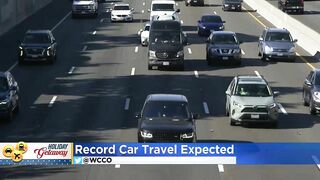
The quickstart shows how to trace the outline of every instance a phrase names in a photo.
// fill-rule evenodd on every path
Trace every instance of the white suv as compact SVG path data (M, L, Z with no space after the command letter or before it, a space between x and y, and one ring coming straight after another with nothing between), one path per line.
M98 1L96 0L73 0L72 9L72 18L75 18L77 16L88 16L97 17L98 15Z
M151 22L154 16L171 15L177 12L180 12L180 9L176 9L175 1L171 0L166 1L160 0L153 0L151 4L151 9L148 9L148 12L150 12L150 20Z
M115 4L112 9L111 12L111 22L120 21L133 21L133 12L134 8L130 9L129 4Z

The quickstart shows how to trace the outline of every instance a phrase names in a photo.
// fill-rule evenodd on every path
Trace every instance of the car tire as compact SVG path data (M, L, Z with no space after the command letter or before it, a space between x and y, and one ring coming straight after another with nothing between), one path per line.
M229 116L230 115L230 111L228 109L226 105L225 114L226 112L226 116ZM230 107L229 108L230 110Z
M315 108L314 109L314 104L313 106L312 100L310 100L309 107L309 111L311 115L316 115L316 111L317 112Z
M230 119L230 124L231 126L235 126L236 124L235 119L234 121L231 117Z
M152 70L152 65L148 64L148 70Z
M263 61L267 61L266 55L264 54L262 54L261 59Z
M309 104L306 99L306 94L304 90L303 92L303 105L305 106L309 106Z

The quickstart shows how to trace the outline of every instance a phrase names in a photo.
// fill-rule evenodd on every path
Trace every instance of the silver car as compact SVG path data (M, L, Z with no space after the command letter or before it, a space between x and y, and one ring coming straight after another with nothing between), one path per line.
M226 113L230 118L230 125L233 126L238 122L240 123L245 122L270 122L272 126L277 126L277 122L278 114L279 109L274 97L274 94L266 81L263 77L259 76L250 76L236 76L232 81L226 91Z
M293 40L290 33L287 29L275 28L266 28L263 32L259 39L258 47L259 51L259 56L261 56L261 59L265 61L269 61L273 59L287 59L291 61L295 61L296 54L295 45L296 41L297 43L297 39Z

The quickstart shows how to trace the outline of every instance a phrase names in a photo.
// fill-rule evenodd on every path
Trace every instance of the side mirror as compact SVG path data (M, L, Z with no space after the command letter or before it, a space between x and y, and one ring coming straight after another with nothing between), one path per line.
M226 21L222 21L222 23L226 23Z
M259 41L263 41L263 38L261 37L259 37Z
M179 13L180 11L180 9L177 9L176 12Z
M230 95L230 92L229 91L225 91L225 93L226 95Z
M146 11L151 12L151 10L149 9Z
M296 39L293 40L294 44L295 43L299 41Z
M18 89L17 86L11 86L10 89L12 91L16 91Z
M277 96L281 93L279 91L275 91L273 92L274 96Z
M311 86L313 84L308 80L306 78L305 83L307 86Z
M201 20L198 20L198 23L201 23Z
M140 117L141 119L141 113L136 113L135 118L139 119Z
M193 113L192 116L193 119L199 119L200 118L199 114L195 113Z

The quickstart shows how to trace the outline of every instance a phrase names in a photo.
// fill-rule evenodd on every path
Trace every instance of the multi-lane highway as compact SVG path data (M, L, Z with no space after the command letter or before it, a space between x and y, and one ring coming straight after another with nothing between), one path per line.
M21 90L20 112L11 123L0 123L0 141L79 141L94 142L103 141L137 142L137 124L134 114L140 110L147 95L153 93L174 93L186 95L190 102L191 109L202 117L197 121L198 142L218 142L222 141L243 142L320 142L320 117L309 115L308 108L303 106L301 90L304 79L312 67L318 67L318 63L312 61L300 46L297 50L304 60L298 59L294 62L263 62L258 58L257 39L265 26L271 26L264 18L251 10L248 5L244 5L245 10L241 12L222 12L219 0L205 0L206 7L185 7L183 0L178 2L178 6L181 10L180 17L183 22L184 31L188 33L190 45L185 47L185 71L147 71L147 48L140 45L137 33L149 18L147 11L152 0L123 0L135 8L134 23L110 23L109 2L101 4L99 10L100 14L97 19L71 19L70 12L71 5L69 1L54 0L49 6L34 15L0 38L1 71L10 70L18 82ZM315 165L297 166L282 165L272 166L199 165L166 165L136 166L122 165L119 169L112 166L52 167L19 167L1 168L0 175L2 179L118 179L203 179L207 180L218 179L224 180L239 179L255 180L270 179L311 179L319 179L319 168ZM225 113L225 91L232 78L239 74L259 74L264 76L275 91L281 91L277 101L282 105L278 128L267 128L261 125L237 126L231 127ZM243 42L242 46L244 59L241 67L208 67L205 58L205 38L198 38L196 31L196 23L201 15L216 12L226 21L226 30L235 31ZM52 29L58 44L58 62L52 65L16 65L16 51L17 41L27 29L41 29Z

